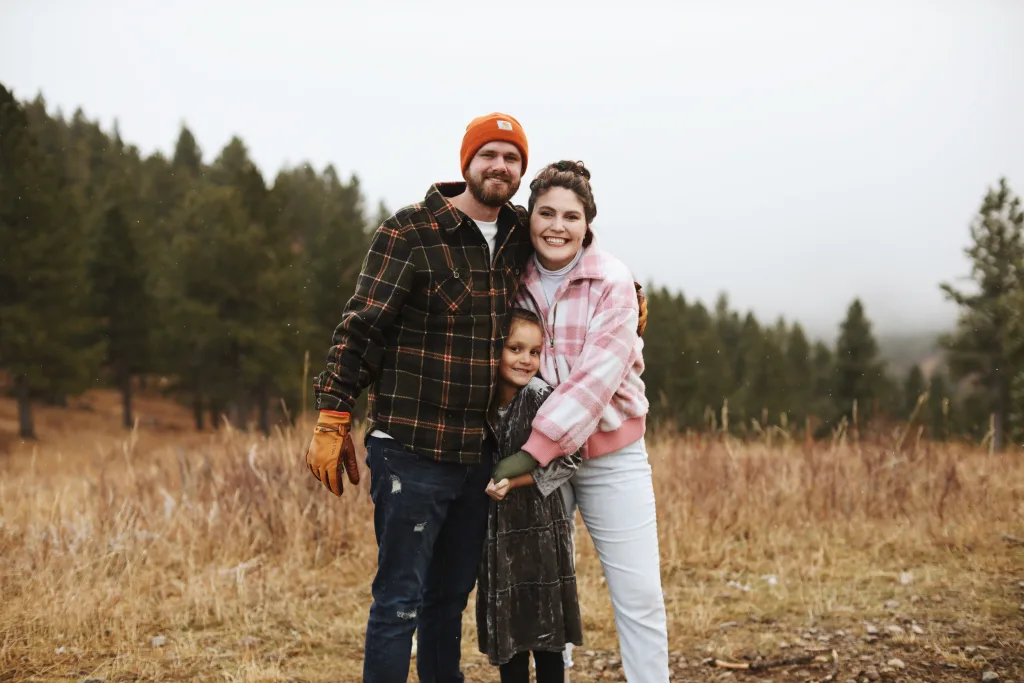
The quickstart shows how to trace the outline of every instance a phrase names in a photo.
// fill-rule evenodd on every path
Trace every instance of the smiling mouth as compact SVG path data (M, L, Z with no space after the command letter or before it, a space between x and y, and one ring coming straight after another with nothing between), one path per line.
M546 243L552 246L563 246L569 241L564 238L552 237L545 237L544 240Z

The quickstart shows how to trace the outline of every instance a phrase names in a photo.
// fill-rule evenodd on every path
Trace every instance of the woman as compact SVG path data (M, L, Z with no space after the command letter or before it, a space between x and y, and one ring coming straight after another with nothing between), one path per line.
M524 274L516 305L536 313L544 323L547 341L541 356L540 376L554 389L533 420L531 434L521 452L504 460L495 471L495 482L583 449L583 463L562 491L570 516L578 507L600 557L614 610L621 655L627 680L633 683L669 681L667 629L661 579L653 482L644 439L648 403L641 375L644 366L638 329L639 307L633 277L624 264L595 245L591 225L597 213L588 170L579 162L561 161L543 168L530 185L530 233L535 252ZM531 463L516 467L529 454Z

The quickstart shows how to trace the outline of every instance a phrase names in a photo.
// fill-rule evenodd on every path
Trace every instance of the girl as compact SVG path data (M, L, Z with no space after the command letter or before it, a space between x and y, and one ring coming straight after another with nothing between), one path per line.
M479 646L493 664L499 666L501 683L528 682L531 651L536 665L537 683L563 683L563 651L568 643L582 645L582 626L576 587L571 523L560 486L571 478L582 460L578 452L553 459L548 465L511 479L491 480L486 490L490 498L487 539L479 570L476 609ZM499 459L519 451L530 435L533 419L552 389L537 376L544 339L541 321L530 311L515 309L499 366L497 402L488 419L497 439Z

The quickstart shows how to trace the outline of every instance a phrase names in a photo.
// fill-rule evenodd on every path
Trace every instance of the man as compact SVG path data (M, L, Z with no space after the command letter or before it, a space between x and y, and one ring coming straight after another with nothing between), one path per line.
M352 410L361 391L369 388L367 454L379 557L365 641L363 681L406 681L414 631L418 633L417 670L422 683L464 681L460 668L462 614L474 585L487 522L487 486L492 468L493 448L485 417L493 395L504 336L521 274L532 252L526 210L508 203L519 187L528 159L527 137L517 119L494 113L474 119L465 129L460 156L464 182L432 184L423 201L400 209L376 230L351 299L334 334L326 367L313 384L319 418L305 458L312 473L335 495L343 494L342 468L353 485L360 481L350 431Z
M365 641L364 682L407 680L413 631L418 633L417 669L421 682L461 681L460 660L462 615L473 587L486 529L488 499L485 492L493 462L485 418L492 396L508 316L523 268L532 250L525 214L508 203L519 187L528 159L528 142L520 123L510 116L496 113L474 119L466 129L460 154L464 183L436 183L421 202L400 209L376 230L353 294L346 306L324 369L314 384L319 419L306 458L312 472L335 494L342 495L340 459L352 484L359 482L350 432L352 410L360 391L369 388L367 460L379 560Z

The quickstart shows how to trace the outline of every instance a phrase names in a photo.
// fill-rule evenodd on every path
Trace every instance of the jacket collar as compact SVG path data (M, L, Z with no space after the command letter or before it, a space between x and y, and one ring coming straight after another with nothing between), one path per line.
M583 255L576 267L569 274L568 280L573 281L586 279L597 280L602 280L606 277L606 273L603 260L599 250L593 243L587 247L583 248Z
M425 197L424 204L433 216L439 229L449 233L454 232L462 225L465 215L454 207L448 200L462 193L466 188L466 182L439 182L431 185ZM519 215L512 203L507 203L499 210L498 221L499 227L510 227L519 221Z

